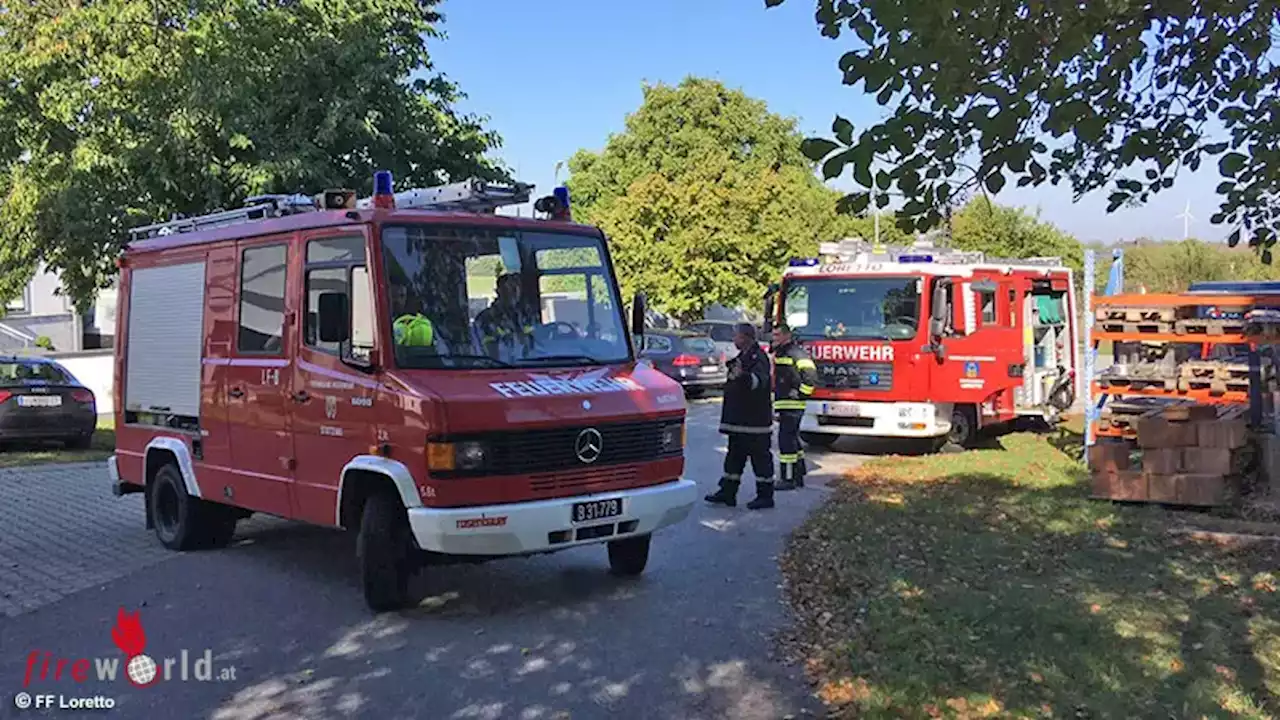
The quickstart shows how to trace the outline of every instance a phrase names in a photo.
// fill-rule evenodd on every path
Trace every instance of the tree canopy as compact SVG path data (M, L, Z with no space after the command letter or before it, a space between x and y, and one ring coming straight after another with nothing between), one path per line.
M132 226L239 205L248 196L261 193L314 192L337 186L368 192L375 169L391 169L399 184L426 185L474 176L501 180L507 173L484 157L500 140L480 119L455 112L459 89L432 68L426 42L439 36L436 0L233 0L221 2L158 0L104 0L85 3L9 3L0 9L0 297L16 296L40 262L61 273L64 289L79 305L113 277L114 261Z
M952 220L952 245L959 249L981 251L991 256L1009 258L1058 257L1079 276L1083 266L1083 248L1075 238L1024 209L997 205L985 196L979 195L971 200L955 214Z
M857 213L869 206L872 188L899 193L906 199L899 219L922 229L936 225L950 199L971 187L997 192L1012 178L1019 187L1066 183L1079 195L1109 187L1109 212L1127 204L1139 203L1172 186L1176 173L1216 159L1222 203L1211 222L1233 227L1228 243L1236 245L1243 232L1268 262L1280 223L1280 72L1272 53L1279 41L1280 0L1212 0L1162 3L1109 1L1048 3L1037 0L954 0L929 4L907 0L817 1L816 19L823 35L835 38L852 29L856 47L839 59L845 85L861 84L882 105L895 107L887 118L860 130L838 115L832 126L833 137L806 140L805 155L822 163L828 178L851 166L854 180L867 189L845 197L845 206ZM785 0L765 0L768 7Z
M840 194L824 186L814 174L815 166L800 153L801 136L794 121L769 112L765 103L710 79L687 78L677 86L646 85L640 109L627 117L624 132L611 136L602 152L579 151L569 161L569 184L576 219L596 224L610 236L613 256L625 294L644 290L656 308L680 319L698 318L711 303L754 305L791 256L815 253L818 243L847 235L851 221L838 215L835 206Z

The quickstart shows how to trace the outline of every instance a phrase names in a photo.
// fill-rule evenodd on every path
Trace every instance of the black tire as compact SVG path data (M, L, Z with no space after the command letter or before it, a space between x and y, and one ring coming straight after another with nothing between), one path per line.
M972 406L962 405L957 405L953 410L951 422L951 428L946 437L948 442L961 448L968 449L972 447L978 435L976 419Z
M808 432L800 432L800 439L807 445L819 448L830 448L837 440L839 435Z
M651 542L651 535L647 534L608 542L608 555L611 572L615 575L628 577L639 576L646 569Z
M156 535L162 545L171 550L182 551L226 546L233 538L237 519L232 509L189 496L180 472L175 464L167 463L158 470L147 489L147 498L154 522Z
M399 498L389 493L371 495L365 502L357 538L357 555L359 562L362 588L367 605L376 613L403 609L409 602L409 583L413 569L413 552L411 535L406 512Z
M691 399L696 399L701 398L705 394L703 388L689 387L684 388L686 398Z
M93 435L91 433L68 437L64 442L65 448L75 450L86 450L91 447Z

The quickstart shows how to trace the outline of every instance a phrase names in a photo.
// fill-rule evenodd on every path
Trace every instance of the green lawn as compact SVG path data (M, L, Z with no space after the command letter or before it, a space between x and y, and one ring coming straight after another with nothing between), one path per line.
M91 448L86 450L68 450L55 443L39 446L18 446L0 451L0 468L4 468L53 463L67 463L104 461L114 452L115 444L114 419L112 415L101 415L98 420L97 431L94 436Z
M820 696L844 717L909 717L1268 718L1280 714L1280 556L1275 544L1235 550L1174 540L1166 533L1175 515L1153 507L1116 505L1089 499L1084 469L1062 451L1074 448L1068 437L1026 434L1001 437L1002 449L872 461L840 482L830 500L791 538L783 562L788 596L801 621L791 649L803 660Z

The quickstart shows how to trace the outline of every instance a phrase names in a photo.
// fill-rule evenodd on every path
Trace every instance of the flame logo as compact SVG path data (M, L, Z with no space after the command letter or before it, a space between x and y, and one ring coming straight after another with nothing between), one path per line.
M126 675L132 684L138 687L145 687L154 683L159 677L158 669L154 661L144 653L146 645L146 635L140 620L140 610L128 614L122 606L118 611L116 622L111 631L112 641L127 658Z

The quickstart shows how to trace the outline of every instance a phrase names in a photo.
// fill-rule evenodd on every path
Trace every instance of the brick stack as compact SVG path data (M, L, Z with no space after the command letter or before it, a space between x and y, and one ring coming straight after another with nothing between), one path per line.
M1152 502L1179 505L1216 506L1229 503L1239 490L1239 474L1244 462L1241 452L1249 443L1249 432L1241 411L1227 408L1220 414L1217 407L1204 405L1175 405L1144 414L1136 420L1136 451L1128 442L1101 440L1091 447L1090 463L1093 470L1093 496L1104 499Z

